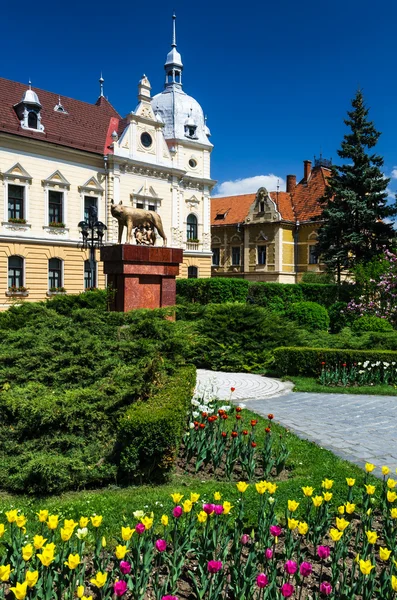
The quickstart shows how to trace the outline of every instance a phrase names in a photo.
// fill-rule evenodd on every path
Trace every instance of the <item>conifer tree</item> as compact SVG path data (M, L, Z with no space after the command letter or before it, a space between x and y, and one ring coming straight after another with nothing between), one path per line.
M342 271L348 271L359 263L366 263L381 252L384 246L391 248L395 234L393 226L388 219L397 215L397 201L387 205L387 186L390 180L384 177L382 170L384 162L382 157L370 152L377 144L380 134L368 118L368 110L365 106L362 91L358 90L352 102L353 110L349 111L345 123L351 130L344 136L338 156L346 162L340 166L333 166L325 195L320 201L323 205L322 219L323 223L319 231L318 244L318 253L330 272L335 273L339 284Z

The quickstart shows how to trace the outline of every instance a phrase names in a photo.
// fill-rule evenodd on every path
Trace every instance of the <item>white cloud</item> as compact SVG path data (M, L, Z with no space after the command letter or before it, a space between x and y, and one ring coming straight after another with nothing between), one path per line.
M214 197L237 195L243 194L254 193L261 187L265 187L269 191L276 191L279 184L280 191L285 191L285 181L280 177L273 174L268 175L258 175L251 177L222 182L216 186Z
M393 167L393 169L391 173L391 178L393 179L397 179L397 167Z

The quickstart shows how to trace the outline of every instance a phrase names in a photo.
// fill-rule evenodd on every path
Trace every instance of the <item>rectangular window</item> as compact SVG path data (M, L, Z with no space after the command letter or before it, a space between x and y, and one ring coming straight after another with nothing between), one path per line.
M49 281L48 283L50 291L55 291L62 287L63 283L62 282L62 260L55 258L49 260L48 272L49 274Z
M235 266L240 266L240 248L239 246L237 247L232 247L232 265Z
M84 289L88 290L86 289L96 288L97 286L96 281L97 283L97 264L96 261L93 265L93 273L91 269L91 264L89 260L84 261Z
M18 288L24 285L23 260L20 256L10 256L8 260L8 287L14 287Z
M266 265L266 246L264 245L259 245L261 246L257 246L257 264L260 265Z
M90 207L94 207L96 209L96 213L98 216L98 197L84 196L84 219L87 223L89 220L89 211Z
M142 203L138 203L137 201L136 206L137 207L135 208L142 209L144 208L144 204Z
M24 186L14 185L8 185L8 219L24 219Z
M154 205L149 205L148 208L148 210L152 211L156 211L156 206Z
M212 265L215 266L219 266L220 264L220 248L212 248Z
M51 223L58 224L63 223L63 192L54 191L50 189L48 193L49 205L48 207L49 211L49 225L53 224Z
M309 246L309 264L318 264L318 257L316 251L316 245L313 244Z

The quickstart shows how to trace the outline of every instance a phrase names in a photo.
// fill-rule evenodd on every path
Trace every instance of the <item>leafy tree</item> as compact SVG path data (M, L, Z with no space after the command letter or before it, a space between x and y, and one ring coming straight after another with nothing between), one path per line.
M352 269L356 264L369 261L386 247L391 247L395 232L389 218L397 215L397 202L388 205L386 188L390 180L382 174L383 158L369 151L375 147L381 134L368 119L368 110L365 106L362 91L358 90L352 102L352 109L344 123L350 128L350 132L345 135L337 155L347 163L333 167L325 195L320 201L323 205L322 218L324 222L319 232L318 251L329 271L335 273L340 284L341 272Z

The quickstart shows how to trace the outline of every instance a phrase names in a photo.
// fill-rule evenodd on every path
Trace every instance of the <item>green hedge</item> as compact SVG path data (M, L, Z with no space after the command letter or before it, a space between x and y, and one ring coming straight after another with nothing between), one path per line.
M190 302L196 302L202 304L232 302L246 302L249 284L248 280L233 278L204 278L202 279L178 279L176 283L176 291L179 296Z
M138 402L129 408L119 422L118 433L118 449L120 470L128 481L161 481L174 465L175 457L186 423L187 412L193 393L196 377L196 371L194 367L183 367L155 395L145 402Z
M361 350L339 349L309 348L305 347L278 347L273 352L274 360L273 369L280 375L291 375L318 376L322 370L322 362L329 366L335 366L345 362L348 366L355 363L367 361L374 362L378 361L397 362L397 352L380 350Z
M302 301L291 304L287 309L287 317L297 322L299 326L303 327L311 331L317 329L327 331L329 326L330 319L326 308L318 303L316 302Z

